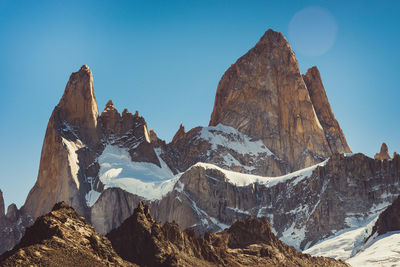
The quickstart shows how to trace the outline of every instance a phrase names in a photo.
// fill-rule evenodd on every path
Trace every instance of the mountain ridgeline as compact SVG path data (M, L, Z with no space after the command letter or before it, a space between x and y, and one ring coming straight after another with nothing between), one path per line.
M164 223L174 221L183 229L199 234L223 231L206 242L228 242L229 249L239 249L230 246L227 228L249 218L268 218L274 236L299 250L306 249L340 231L371 221L396 199L400 192L400 157L396 153L392 158L388 156L386 144L373 160L362 154L352 154L343 132L332 111L317 66L301 75L296 57L285 37L280 33L269 29L253 47L226 71L219 82L209 125L196 127L187 131L181 124L170 144L158 138L155 130L149 130L145 120L137 111L132 114L126 108L121 114L110 99L101 114L98 109L93 86L92 71L85 65L71 75L61 99L50 117L43 144L38 177L23 206L4 216L4 204L0 201L0 218L1 236L5 241L1 243L0 252L11 249L21 238L26 228L36 219L50 211L55 203L64 201L90 222L99 234L107 234L119 252L118 238L112 230L124 226L123 222L133 214L139 203L144 202L156 221ZM180 256L179 244L193 237L174 230L181 240L176 245L170 236L165 237L173 248ZM156 228L165 235L163 227L175 228L174 224L161 227L157 224ZM195 246L190 253L201 254ZM232 254L223 254L230 259ZM241 251L249 248L240 247Z

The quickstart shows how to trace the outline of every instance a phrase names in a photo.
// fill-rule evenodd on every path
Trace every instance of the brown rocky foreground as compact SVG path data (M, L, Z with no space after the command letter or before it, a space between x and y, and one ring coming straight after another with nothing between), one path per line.
M307 254L302 254L294 248L283 243L273 234L268 220L264 217L260 219L252 217L236 221L230 228L216 234L207 233L202 237L196 236L193 230L181 231L178 225L174 222L168 222L162 225L153 219L148 206L140 202L133 215L126 220L121 226L113 230L107 235L118 254L124 259L143 266L332 266L349 266L344 262L322 257L312 257Z
M76 267L85 266L135 266L137 265L122 260L115 252L107 238L103 237L96 233L90 224L72 208L63 202L60 202L55 205L50 213L39 217L33 225L27 229L21 240L12 250L7 252L0 256L0 266L8 267L23 266L72 266Z
M113 230L105 237L96 233L91 225L72 208L63 202L55 205L50 213L39 217L33 225L27 229L19 244L10 251L0 256L0 266L7 266L133 266L191 266L333 266L349 266L344 262L322 257L313 257L307 254L303 254L282 242L274 235L266 218L258 219L252 217L247 219L239 220L229 228L217 234L208 233L202 237L196 236L192 230L181 231L178 225L174 222L162 225L154 220L151 215L148 206L140 202L133 215L126 220L121 226Z

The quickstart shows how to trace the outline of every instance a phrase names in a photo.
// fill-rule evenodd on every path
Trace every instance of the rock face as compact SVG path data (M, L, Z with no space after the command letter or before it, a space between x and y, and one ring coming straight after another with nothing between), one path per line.
M381 147L380 152L375 154L374 158L378 160L387 160L391 159L388 152L388 148L386 144L387 143L382 143ZM396 155L397 154L392 155L395 157Z
M27 229L19 244L10 251L0 256L0 266L31 266L31 265L44 266L137 266L123 260L116 254L107 238L98 235L88 223L70 207L62 202L56 204L51 212L44 216L39 217L33 225Z
M0 189L0 218L4 217L5 213L4 200L2 191Z
M306 85L300 73L296 57L289 44L282 34L269 29L255 46L230 67L223 76L218 86L214 107L209 125L214 126L221 124L233 127L253 138L263 140L264 144L278 157L289 164L289 168L285 173L306 167L319 162L335 152L348 152L348 147L343 151L340 146L330 148L323 128L317 116Z
M48 212L54 204L60 201L66 201L77 209L81 214L85 214L85 200L79 192L89 190L83 183L80 162L85 160L80 159L80 154L92 144L98 140L97 129L96 131L98 113L97 108L97 104L93 89L93 80L91 70L85 65L77 72L72 74L68 82L63 96L51 115L47 128L42 149L38 178L36 183L31 190L23 207L23 211L27 214L31 215L35 218ZM90 157L86 156L86 160L89 161Z
M373 228L371 235L375 237L379 235L382 235L388 232L400 230L400 197L398 197L394 202L381 213Z
M117 252L125 259L143 266L313 266L349 266L343 262L321 257L317 258L302 254L292 247L286 245L275 237L266 218L257 219L253 217L245 220L239 220L228 229L218 234L207 233L204 237L196 237L192 231L181 231L176 223L166 223L162 225L154 220L151 215L148 207L140 202L133 214L119 227L113 230L107 235Z
M223 168L245 173L257 174L267 176L276 176L285 173L289 166L269 150L261 140L254 140L234 128L220 124L216 126L202 127L196 127L185 133L183 126L178 130L171 143L166 145L161 156L169 165L182 172L199 162L206 162L215 164Z
M306 85L312 102L319 121L324 130L325 136L328 142L331 152L337 152L352 153L348 145L342 130L339 125L333 113L331 108L324 88L319 70L315 67L310 68L304 76L303 74L303 79Z

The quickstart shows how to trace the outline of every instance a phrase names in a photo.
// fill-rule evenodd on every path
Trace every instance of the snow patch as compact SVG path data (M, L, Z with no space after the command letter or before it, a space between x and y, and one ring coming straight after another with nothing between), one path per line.
M219 124L216 126L203 127L198 138L208 141L211 145L211 150L216 150L220 146L225 147L231 149L236 152L243 155L248 154L258 156L256 155L264 153L268 156L273 156L273 154L264 144L261 140L254 141L250 139L246 134L241 133L236 129L232 127Z
M63 137L61 137L64 145L67 149L68 153L68 160L72 177L77 187L78 190L80 186L80 184L78 178L79 167L79 163L77 151L81 148L84 147L83 143L78 139L77 138L76 142L70 141L66 139Z
M369 267L382 266L386 267L393 266L400 266L400 231L396 231L387 233L378 237L365 248L353 257L347 260L347 264L348 263L355 267Z
M314 170L319 166L323 166L327 163L328 159L325 161L307 168L291 173L282 176L274 177L266 177L248 174L245 174L226 170L212 164L206 163L198 163L192 166L190 169L197 166L201 167L205 169L215 169L223 173L228 181L229 182L237 186L247 186L254 183L262 184L268 187L272 187L279 183L285 182L291 179L296 178L292 183L292 186L295 186L297 183L306 178L309 178Z
M164 195L173 190L175 184L181 175L174 176L172 172L160 156L161 151L156 149L155 152L160 162L161 167L158 166L152 163L144 162L132 162L128 149L108 144L105 148L103 152L98 158L98 162L100 166L99 178L106 188L117 187L122 189L130 193L135 194L149 200L161 199Z
M329 257L337 259L345 260L349 259L352 255L356 254L361 248L365 241L371 233L374 225L379 215L375 215L372 219L365 221L363 226L357 228L355 227L342 230L338 232L333 236L329 237L326 239L322 240L310 248L303 251L314 256L322 256Z

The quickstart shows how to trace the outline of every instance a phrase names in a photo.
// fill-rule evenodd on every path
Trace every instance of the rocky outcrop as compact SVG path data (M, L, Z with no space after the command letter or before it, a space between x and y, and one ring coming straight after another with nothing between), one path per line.
M26 201L22 209L23 213L29 214L35 218L48 212L54 204L60 201L65 201L77 209L82 214L86 214L85 206L84 192L89 190L89 186L85 180L84 168L93 162L95 153L93 149L99 138L96 127L98 114L96 101L93 89L93 80L91 71L85 64L78 72L72 73L66 86L64 94L59 103L54 109L48 124L43 144L37 181L29 193Z
M137 266L121 259L114 251L108 239L97 234L91 226L79 215L70 207L62 202L56 204L50 213L44 216L39 217L33 225L27 229L19 244L14 247L11 251L7 252L0 256L0 266L30 266L34 265L41 266Z
M377 236L382 235L388 232L400 230L400 197L398 197L395 201L380 214L373 228L372 232L370 236L376 237Z
M3 194L1 190L0 191L0 218L4 217L5 215L5 208Z
M248 219L235 222L232 227L218 234L207 233L204 237L198 237L191 231L181 231L176 223L166 223L162 225L153 219L147 206L140 202L133 214L119 227L113 230L107 235L116 251L125 259L143 266L313 266L349 266L343 262L327 258L317 257L302 254L292 247L286 245L275 237L266 218L257 219L253 217Z
M183 124L180 124L180 126L178 130L175 134L172 140L172 143L176 143L179 140L185 137L186 132L184 127Z
M381 160L387 160L391 159L388 152L388 148L386 144L387 143L382 143L381 147L380 152L375 154L374 159ZM397 154L393 154L393 157L397 156L395 155Z
M143 117L139 116L137 111L134 115L125 109L121 116L113 104L111 100L110 100L99 118L101 125L100 130L104 133L103 141L110 144L128 148L132 161L143 162L150 162L160 167L160 163L155 153L146 122Z
M5 209L3 195L0 189L0 253L12 249L22 236L25 230L25 228L33 223L33 219L29 216L23 214L19 211L14 203L10 204L7 209L7 213L5 215Z
M163 150L164 154L161 155L164 160L181 172L186 170L198 162L208 162L229 170L233 170L238 172L255 174L267 176L276 176L287 172L288 165L271 152L260 140L253 140L249 137L233 128L222 125L214 127L196 127L185 133L183 125L178 131L170 144L167 144Z
M272 30L268 30L255 46L250 50L226 71L218 85L214 107L209 125L214 126L221 124L231 126L253 138L263 140L264 144L279 158L289 164L289 168L286 173L306 167L319 162L334 152L345 152L331 150L325 136L324 130L316 114L306 86L300 73L296 57L289 44L283 35Z
M319 121L323 129L331 151L333 152L352 153L348 145L345 137L342 130L339 125L333 113L330 105L324 88L319 70L314 66L307 71L305 75L303 75L303 79L306 85L313 105Z

